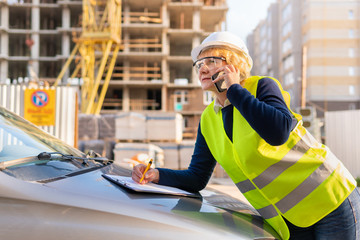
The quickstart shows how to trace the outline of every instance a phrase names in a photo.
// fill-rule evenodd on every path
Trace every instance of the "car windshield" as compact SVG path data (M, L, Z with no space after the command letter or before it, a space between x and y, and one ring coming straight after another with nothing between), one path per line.
M60 140L48 134L22 118L0 107L0 163L28 157L37 156L43 152L59 152L65 155L71 155L77 157L85 157L85 155L80 151L66 144ZM34 161L34 163L17 165L2 171L15 177L30 181L41 180L58 177L80 169L86 167L80 164L77 164L73 161L48 161L39 163L39 161ZM44 172L44 168L48 169Z

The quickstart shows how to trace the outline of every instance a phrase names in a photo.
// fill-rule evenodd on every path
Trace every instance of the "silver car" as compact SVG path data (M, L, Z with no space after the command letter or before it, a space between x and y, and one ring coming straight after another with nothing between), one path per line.
M22 118L0 107L0 239L8 240L13 239L39 240L64 239L105 239L183 239L279 239L274 230L249 206L228 196L218 194L208 189L201 191L196 198L147 193L137 193L123 188L106 180L102 175L107 174L126 176L131 176L131 170L124 167L119 163L111 161L101 157L89 156L51 136Z

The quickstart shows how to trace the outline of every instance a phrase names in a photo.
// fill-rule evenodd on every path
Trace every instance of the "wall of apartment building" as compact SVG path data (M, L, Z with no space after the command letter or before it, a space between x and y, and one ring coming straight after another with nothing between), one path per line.
M304 6L304 24L303 28L304 38L304 45L308 48L307 65L307 100L314 103L325 111L355 109L359 108L360 98L360 69L359 65L360 61L360 30L359 26L360 16L360 1L320 1L306 0Z
M283 88L291 94L291 108L295 109L300 106L301 100L302 72L302 43L301 20L302 13L301 2L303 1L293 0L278 0L279 8L279 14L280 18L279 22L280 44L280 79L283 85Z
M268 19L269 30L269 35L270 47L268 51L268 57L270 62L268 65L268 75L273 77L277 79L280 79L280 75L279 66L280 68L279 59L279 42L280 36L279 27L279 5L277 4L271 4L268 9L268 15L267 19Z
M204 94L201 88L194 89L190 89L185 87L184 88L170 89L168 91L168 97L167 95L168 103L168 107L167 112L173 112L173 111L182 113L185 122L184 123L185 127L184 132L188 135L186 136L191 136L195 138L197 133L197 129L202 111L205 109L207 101L204 98Z
M279 15L278 33L279 39L279 79L282 83L285 90L289 92L292 98L292 109L299 107L302 99L302 81L306 80L307 88L305 102L315 106L319 117L323 116L324 111L355 109L359 108L360 103L360 70L359 65L360 27L360 1L324 0L317 1L313 0L300 1L294 0L279 0L273 5L278 5ZM254 61L254 71L263 72L259 63L261 58L261 40L260 29L266 24L262 20L249 37L248 41ZM306 65L303 65L303 47L307 48L305 59ZM267 19L275 11L269 7ZM306 78L303 79L303 70L305 70ZM274 50L270 52L275 56ZM272 72L269 69L268 74Z
M281 38L279 31L279 5L276 3L269 6L266 18L260 22L257 26L255 30L256 37L257 39L255 43L256 48L255 52L256 68L256 73L253 74L259 75L270 76L280 80L279 65L279 41Z
M255 36L254 32L250 32L252 33L249 33L245 40L246 42L247 48L248 46L249 53L253 60L255 59ZM254 61L251 73L253 74L253 72L257 72L256 65L255 67L255 63Z
M257 75L270 76L279 79L279 17L279 9L278 4L271 4L268 10L266 18L259 23L254 31L254 34L250 35L247 41L250 46L250 53L255 55L253 57L255 61L254 66L253 75ZM255 41L252 44L251 41Z
M270 5L268 9L267 15L264 20L260 21L259 23L247 40L250 47L250 52L254 60L254 64L253 75L262 75L275 77L282 83L285 90L289 92L292 98L291 107L295 109L300 104L301 82L301 26L299 23L300 16L299 1L285 0L279 1Z
M260 32L260 23L253 31L250 35L247 36L247 40L246 40L250 55L252 57L253 61L253 66L251 71L251 75L260 75L261 67L261 63L259 59L261 58L261 53L260 48L259 46L261 41Z
M269 49L271 52L271 44L269 31L271 28L268 23L271 18L268 14L267 19L262 21L259 25L259 49L259 59L256 60L260 63L260 67L258 75L268 75L268 70L269 64L268 59L269 53Z

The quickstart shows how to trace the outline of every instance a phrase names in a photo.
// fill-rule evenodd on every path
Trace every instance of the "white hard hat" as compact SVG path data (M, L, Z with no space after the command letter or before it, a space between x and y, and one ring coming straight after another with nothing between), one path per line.
M242 39L235 35L229 32L224 31L222 32L215 32L211 34L206 38L203 41L200 45L191 50L191 55L193 62L195 62L200 53L204 50L210 47L216 47L225 48L230 50L237 51L243 53L246 58L247 58L247 62L251 70L253 63L253 62L249 54L249 52L245 44L242 40Z

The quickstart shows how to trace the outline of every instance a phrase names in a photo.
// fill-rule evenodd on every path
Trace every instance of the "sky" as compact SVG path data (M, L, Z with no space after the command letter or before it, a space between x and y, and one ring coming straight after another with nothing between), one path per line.
M227 0L227 2L229 9L227 15L227 30L239 36L245 41L248 34L252 32L261 20L265 19L267 15L267 11L269 6L277 0Z

